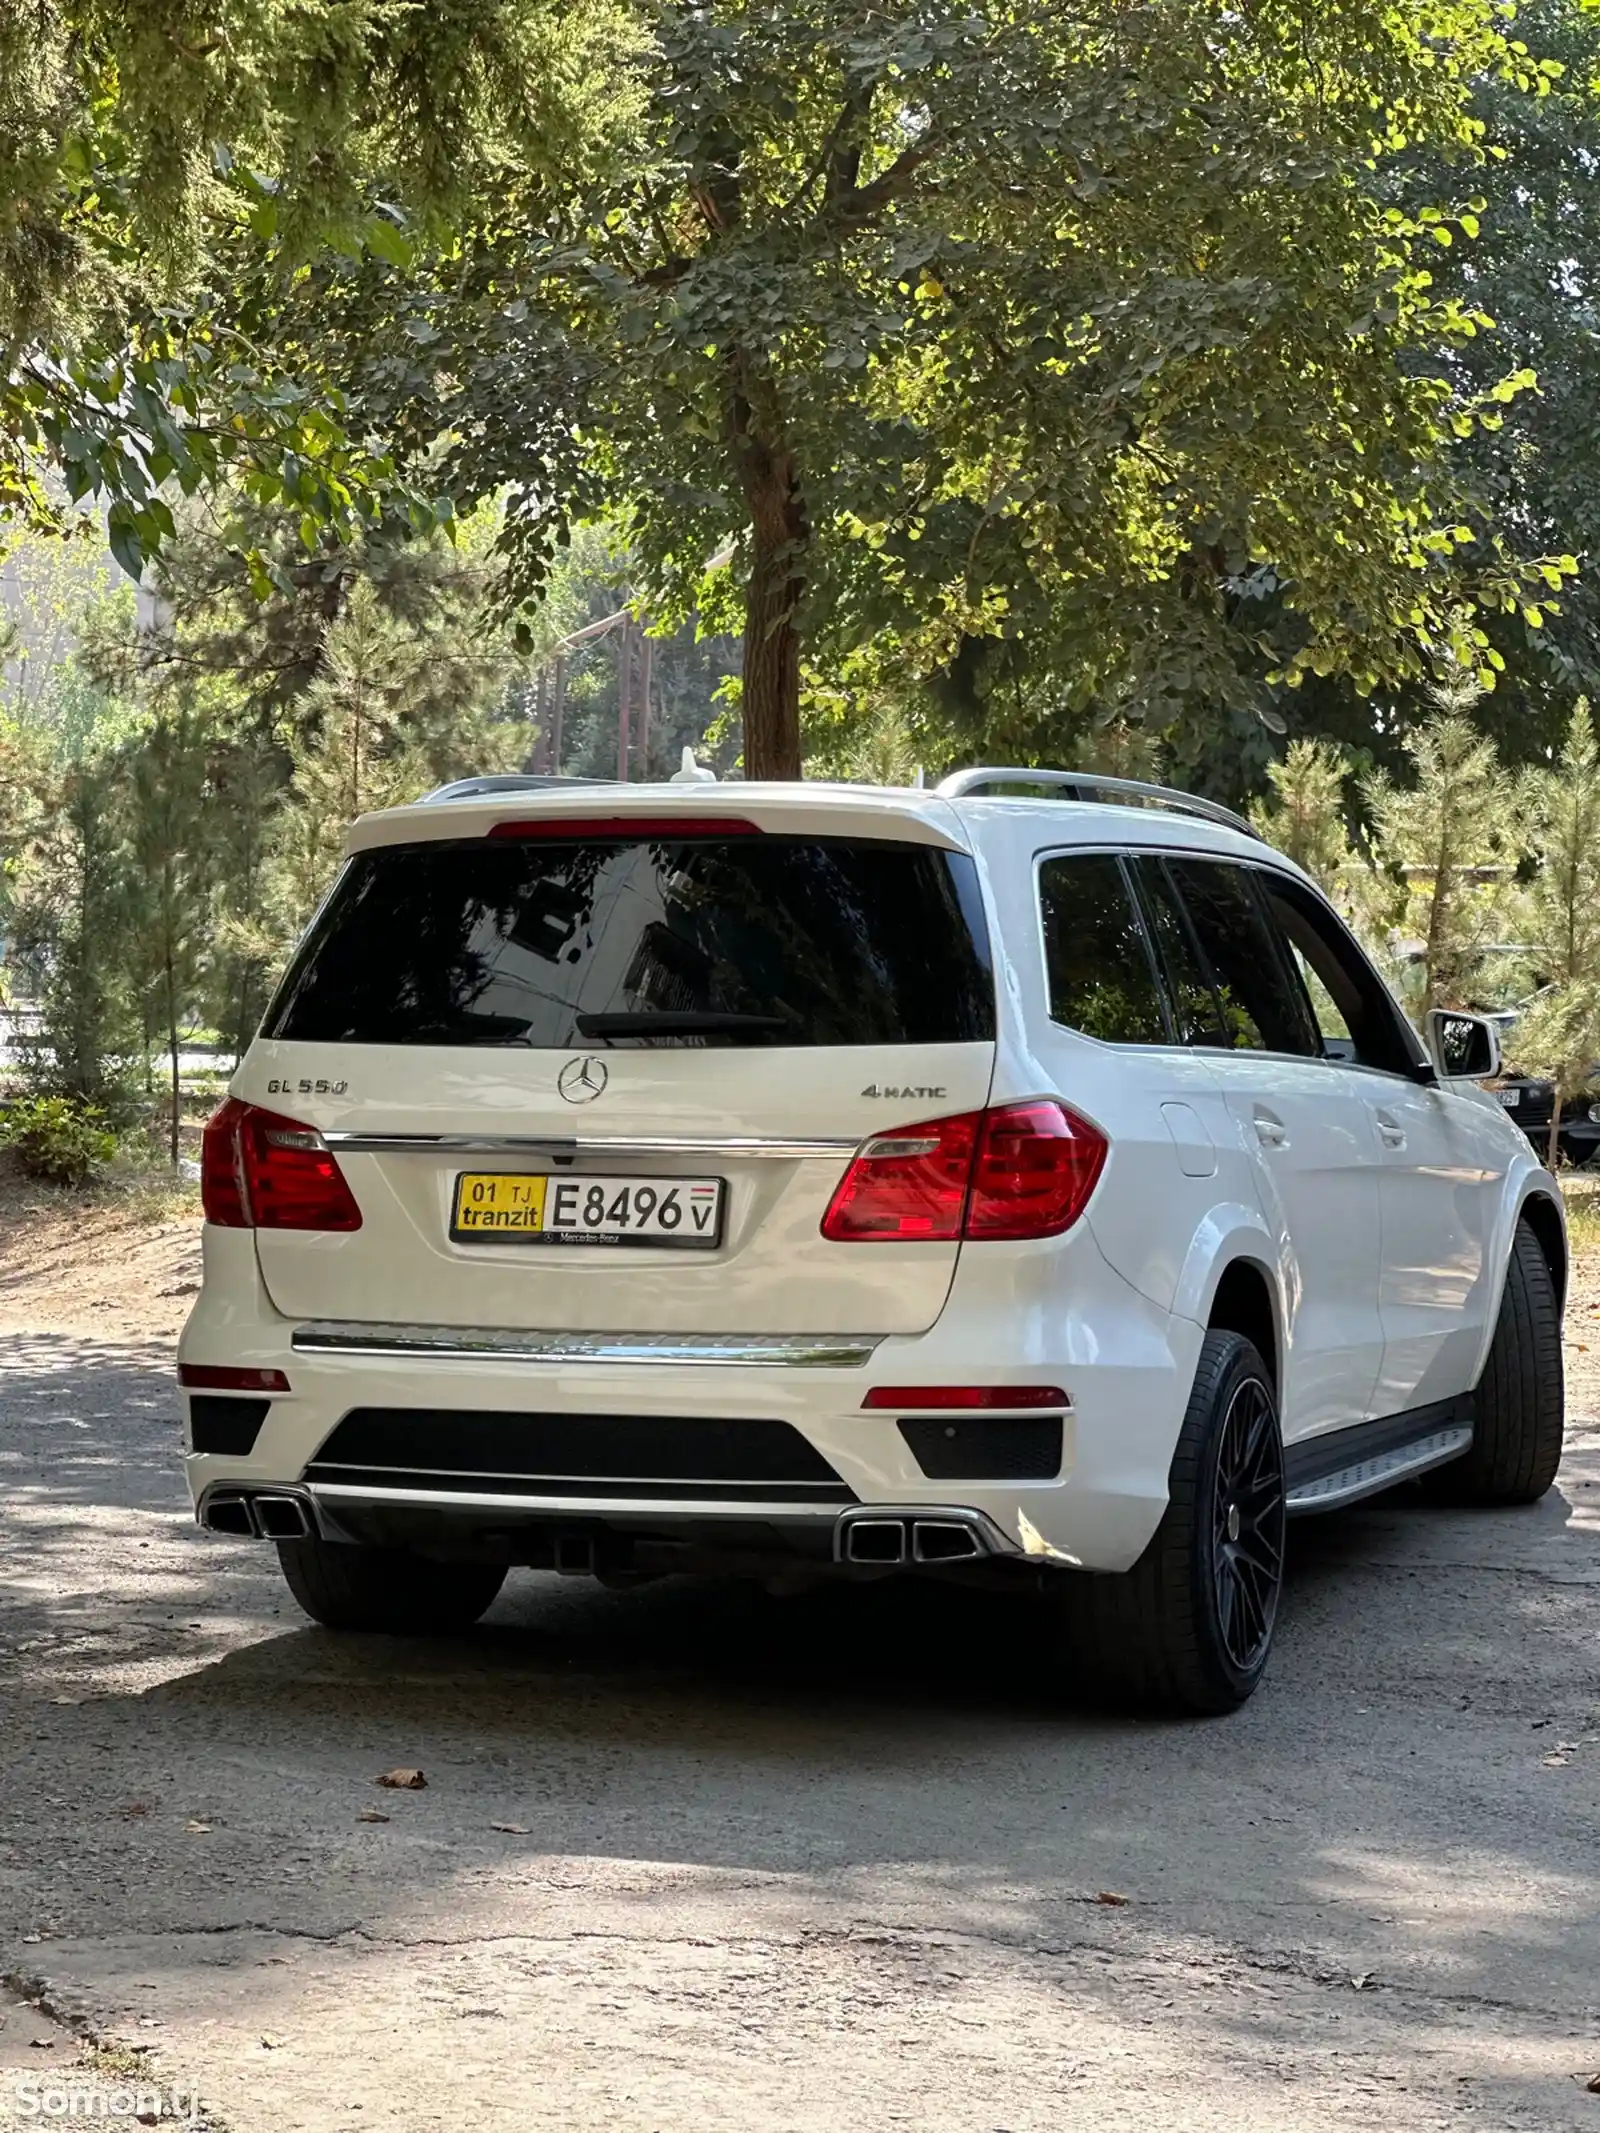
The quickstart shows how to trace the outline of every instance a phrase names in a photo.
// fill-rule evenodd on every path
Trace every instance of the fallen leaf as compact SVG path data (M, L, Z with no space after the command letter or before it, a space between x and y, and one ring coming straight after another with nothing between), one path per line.
M501 1833L523 1835L531 1833L528 1827L514 1823L504 1822L492 1822L489 1826L493 1830Z
M261 2048L269 2050L280 2048L285 2040L271 2035L263 2035L260 2039Z
M392 1818L387 1814L379 1810L368 1809L360 1811L357 1818L359 1822L369 1824L387 1824Z
M58 1706L74 1707L80 1704L82 1699L78 1697L69 1695L56 1696L51 1700L53 1705Z
M30 1945L39 1944L43 1937L39 1934L35 1933L22 1936L22 1942L26 1945Z
M1099 1905L1115 1907L1122 1907L1129 1904L1130 1899L1124 1895L1109 1891L1102 1891L1097 1893L1094 1900Z
M127 1806L123 1811L126 1818L134 1818L146 1816L150 1813L149 1803L141 1801L135 1801Z
M197 1819L189 1819L185 1825L186 1833L195 1834L211 1833L213 1825Z
M1545 1756L1541 1759L1543 1767L1563 1767L1570 1763L1571 1758L1568 1754L1557 1752Z
M1359 1973L1350 1975L1350 1983L1353 1988L1359 1991L1367 1987L1371 1979L1372 1973Z
M379 1786L391 1789L424 1790L427 1782L423 1771L417 1768L400 1767L379 1775L374 1781Z
M31 2048L45 2050L53 2050L55 2046L55 2039L34 2037L31 2041Z
M1600 2095L1600 2071L1589 2078L1585 2085L1587 2092Z

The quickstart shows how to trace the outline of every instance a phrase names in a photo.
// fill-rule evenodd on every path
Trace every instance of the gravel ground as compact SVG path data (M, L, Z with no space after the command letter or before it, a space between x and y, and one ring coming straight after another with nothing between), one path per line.
M1447 1515L1400 1498L1298 1530L1285 1623L1268 1683L1242 1714L1210 1725L1141 1725L1052 1701L1037 1685L1038 1630L1026 1607L940 1588L887 1587L772 1601L732 1587L671 1583L624 1596L529 1573L513 1578L480 1634L456 1641L339 1640L303 1624L258 1547L199 1535L181 1497L168 1340L128 1340L130 1279L155 1296L181 1279L191 1241L182 1224L130 1277L124 1251L28 1275L0 1239L0 1964L0 2129L38 2124L46 2084L199 2088L208 2122L238 2132L501 2133L582 2123L612 2133L810 2133L936 2126L944 2133L1311 2132L1361 2121L1386 2128L1600 2128L1600 1927L1595 1844L1600 1777L1600 1425L1575 1423L1559 1492L1525 1514ZM1577 1406L1600 1413L1586 1327L1600 1322L1600 1283L1587 1271L1570 1321ZM372 1781L399 1765L423 1770L425 1789L392 1792Z

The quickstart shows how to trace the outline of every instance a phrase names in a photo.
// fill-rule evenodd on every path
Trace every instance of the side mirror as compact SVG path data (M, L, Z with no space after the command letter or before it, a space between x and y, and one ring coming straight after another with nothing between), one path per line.
M1434 1009L1426 1017L1426 1043L1440 1080L1447 1081L1489 1079L1500 1071L1499 1031L1495 1023L1484 1017L1461 1011Z

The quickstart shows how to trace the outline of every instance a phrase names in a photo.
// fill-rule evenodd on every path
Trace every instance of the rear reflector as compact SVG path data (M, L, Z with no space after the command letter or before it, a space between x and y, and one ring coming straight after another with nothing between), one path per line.
M503 820L492 824L486 834L492 838L543 839L571 842L673 840L752 836L762 834L759 825L744 818L628 816L624 815Z
M285 1393L292 1389L283 1371L271 1368L179 1364L178 1381L181 1387L194 1389L244 1391L263 1393Z
M822 1223L822 1235L833 1241L1021 1240L1060 1235L1080 1218L1104 1166L1109 1143L1099 1129L1051 1097L891 1129L865 1142L838 1186Z
M863 1409L900 1411L933 1410L1068 1410L1072 1402L1061 1388L1046 1386L892 1386L872 1388L863 1399Z
M315 1128L230 1097L207 1124L202 1141L201 1192L206 1221L221 1227L353 1231L363 1226L360 1211L335 1159Z

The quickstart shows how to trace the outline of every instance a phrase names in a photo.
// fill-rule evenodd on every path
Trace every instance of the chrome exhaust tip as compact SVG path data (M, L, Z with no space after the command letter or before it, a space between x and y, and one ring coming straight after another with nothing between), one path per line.
M908 1551L908 1534L905 1522L897 1518L851 1520L844 1528L841 1552L845 1561L867 1565L892 1566L906 1562Z
M311 1531L311 1523L305 1503L300 1498L285 1494L256 1494L249 1507L253 1513L256 1531L264 1538L275 1540L307 1539Z
M241 1494L230 1492L212 1492L202 1504L199 1515L200 1523L205 1530L240 1537L255 1537L255 1528L247 1499Z
M913 1520L911 1527L911 1559L917 1563L941 1563L975 1559L986 1552L975 1529L964 1521L949 1519Z

